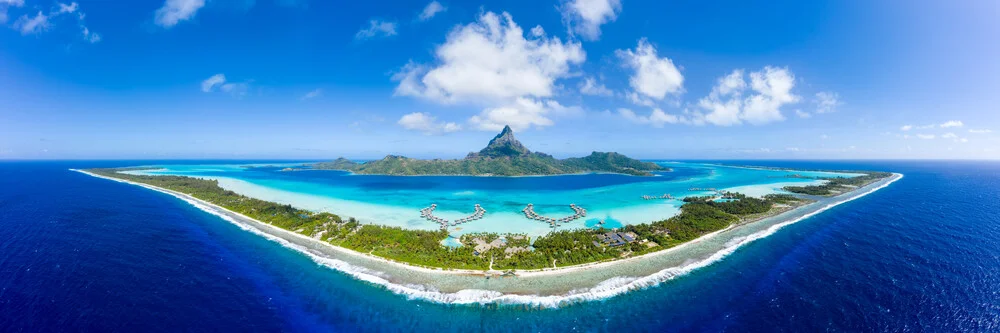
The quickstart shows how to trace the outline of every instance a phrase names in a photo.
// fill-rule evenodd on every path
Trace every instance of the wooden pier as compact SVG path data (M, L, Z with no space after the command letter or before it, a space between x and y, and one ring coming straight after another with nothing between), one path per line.
M711 191L713 192L718 191L717 188L701 188L693 187L695 188L690 188L687 190L692 191Z
M573 215L560 218L553 218L540 215L535 212L533 204L529 204L521 211L524 213L525 217L531 219L549 223L551 228L556 228L562 223L567 223L580 218L585 217L587 213L585 208L578 206L574 204L570 204L570 208L574 211Z
M447 229L448 226L456 226L468 222L481 219L487 211L482 208L480 204L475 204L474 213L468 216L451 221L432 215L437 206L436 204L432 204L431 206L421 209L420 212L421 217L433 222L440 224L441 229Z
M670 194L664 194L659 196L653 195L645 195L641 196L643 200L647 200L666 199L676 199Z
M724 194L724 191L720 190L716 188L700 188L694 187L696 188L690 188L687 190L692 191L707 191L714 192L720 195Z
M460 224L476 220L481 219L486 212L486 210L482 208L480 204L475 204L474 213L466 217L460 218L451 223L452 226L456 226Z
M420 210L421 217L433 222L440 224L441 229L446 229L448 225L449 221L439 217L434 216L433 213L437 206L436 204L432 204L428 207L424 208Z

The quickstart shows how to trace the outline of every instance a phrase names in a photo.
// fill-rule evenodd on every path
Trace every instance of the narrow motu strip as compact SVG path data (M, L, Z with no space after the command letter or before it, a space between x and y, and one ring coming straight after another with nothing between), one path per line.
M732 226L700 237L692 241L664 250L620 260L538 270L519 271L516 277L499 277L488 271L435 269L410 265L336 246L259 221L186 194L145 184L99 175L81 170L74 170L91 176L139 186L171 195L242 228L304 254L319 264L348 274L360 280L382 286L391 291L411 298L443 303L460 304L478 303L529 304L544 307L554 307L568 303L605 298L658 284L720 260L742 246L772 234L783 227L805 219L838 205L870 194L902 178L900 173L840 195L822 199L777 215L749 223Z

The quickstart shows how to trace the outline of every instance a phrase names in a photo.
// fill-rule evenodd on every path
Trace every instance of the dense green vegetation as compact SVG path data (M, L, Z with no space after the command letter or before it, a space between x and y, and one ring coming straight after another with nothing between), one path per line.
M787 194L769 194L764 196L764 198L777 204L786 204L794 202L801 200L793 195Z
M336 215L328 213L315 213L295 208L289 205L283 205L267 201L247 197L231 191L225 190L218 186L217 181L180 176L146 176L117 173L118 169L92 169L87 171L100 175L139 182L188 194L231 210L285 229L305 233L313 231L322 225L328 223L342 223L341 218Z
M350 171L361 174L410 175L483 175L506 176L535 175L552 175L597 172L617 173L640 176L651 175L650 171L668 170L653 163L637 161L616 153L603 153L595 152L586 157L560 160L546 154L534 152L527 155L499 157L476 156L458 160L424 160L391 155L379 160L362 163L355 163L342 158L334 161L312 164L313 169L341 170Z
M337 170L352 170L357 167L359 163L349 160L345 158L341 157L333 161L316 163L312 165L314 169Z
M826 183L819 185L797 186L786 186L784 189L790 192L811 195L821 195L825 196L834 195L850 191L858 187L864 186L881 179L886 178L893 174L885 172L868 172L862 176L848 177L841 177L825 178Z
M508 126L479 152L469 154L466 158L446 160L439 159L425 160L390 155L380 160L358 163L342 158L333 161L317 163L311 166L316 169L344 170L362 174L407 175L490 175L501 176L548 175L601 172L648 176L653 171L668 170L654 163L639 161L617 153L607 153L595 152L585 157L560 160L543 153L530 151L514 138Z
M613 172L640 175L649 175L648 171L667 170L652 162L643 162L615 152L593 152L589 155L581 158L568 158L561 161L565 168L573 169L574 168L594 172Z
M688 197L683 200L688 203L701 203L718 209L729 214L740 215L758 214L766 212L770 209L774 202L766 199L762 199L751 197L738 193L728 192L722 197L723 201L712 200L712 197Z
M686 198L679 214L668 219L646 224L628 225L616 231L633 234L636 241L615 248L595 243L600 235L611 230L594 229L560 230L538 238L531 245L526 235L512 234L481 233L465 235L459 240L466 246L450 248L440 244L449 234L443 230L435 231L413 230L360 223L352 218L345 220L335 214L311 212L286 205L250 198L219 187L217 181L179 176L147 176L118 173L122 169L92 169L87 171L100 175L142 183L187 194L266 223L353 250L419 266L461 269L486 270L492 265L494 270L532 269L588 263L647 253L669 248L740 222L774 213L776 204L786 205L805 202L791 195L769 195L762 199L750 197L737 193L725 193L719 201L709 197ZM507 239L504 246L490 249L478 255L474 255L475 237L487 243L500 237ZM861 184L864 180L836 180L837 184ZM523 247L531 251L512 251Z
M492 242L501 237L505 238L506 247L531 247L530 238L525 234L502 234L490 232L479 232L475 233L463 234L460 239L461 243L466 246L475 246L476 244L474 240L478 239L486 243Z

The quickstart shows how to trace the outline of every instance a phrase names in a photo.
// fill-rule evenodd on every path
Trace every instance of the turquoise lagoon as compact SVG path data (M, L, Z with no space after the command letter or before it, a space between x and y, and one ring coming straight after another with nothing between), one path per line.
M439 224L420 218L419 210L432 204L437 204L436 216L452 220L472 214L475 203L488 210L484 218L448 228L452 237L474 232L524 233L534 238L552 231L549 224L525 218L520 211L529 203L533 203L537 213L552 217L571 216L570 204L580 205L588 210L588 217L560 225L559 229L594 228L603 220L605 227L644 223L668 218L678 213L682 197L713 194L707 188L739 192L753 196L784 192L781 187L817 183L823 180L792 177L847 177L855 174L811 171L777 170L695 163L656 162L673 170L650 177L603 174L516 177L355 175L344 171L314 170L302 167L303 163L254 165L157 165L155 170L133 171L129 173L156 175L179 175L218 180L221 187L255 198L286 204L309 210L330 212L346 217L353 217L362 222L413 229L436 230ZM669 194L676 199L642 199L643 195L658 196ZM457 240L451 239L447 245L457 246ZM281 171L290 166L296 171Z

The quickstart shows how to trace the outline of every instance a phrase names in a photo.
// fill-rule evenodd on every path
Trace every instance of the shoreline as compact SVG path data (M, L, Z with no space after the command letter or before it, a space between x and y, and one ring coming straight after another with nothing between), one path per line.
M499 278L499 271L432 268L408 264L340 247L265 223L182 193L149 185L95 174L82 170L70 169L91 176L139 186L173 196L256 234L307 255L320 264L348 274L360 280L383 286L395 293L436 302L460 304L513 303L554 307L567 302L606 298L636 289L645 288L708 265L728 255L741 246L767 236L783 227L815 215L835 206L870 194L902 178L901 174L895 173L890 177L831 198L801 206L761 220L727 227L671 248L628 258L561 267L519 271L514 278ZM715 249L719 244L704 244L712 250L706 258L697 258L701 243L718 243L717 236L732 232L736 237L725 241L721 249ZM744 228L752 233L741 237L737 231ZM758 231L748 225L760 225L766 227ZM666 264L649 266L651 260ZM815 209L796 218L796 213L804 212ZM768 220L776 220L774 224L766 225ZM493 276L493 283L484 282ZM571 281L574 276L580 281ZM445 276L447 281L440 281Z

